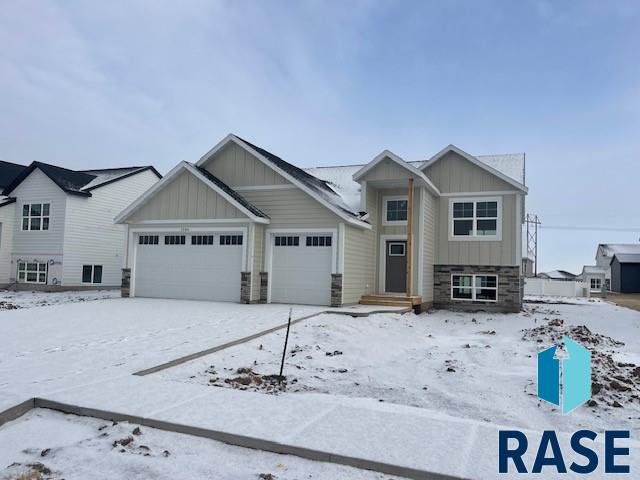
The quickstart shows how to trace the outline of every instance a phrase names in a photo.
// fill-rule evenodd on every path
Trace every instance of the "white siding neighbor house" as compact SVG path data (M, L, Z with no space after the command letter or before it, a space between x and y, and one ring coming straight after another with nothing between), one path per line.
M450 144L427 161L408 162L386 149L365 165L302 169L231 133L195 163L181 162L159 182L119 214L114 221L127 227L126 259L122 275L122 295L249 302L272 302L329 305L373 303L512 311L522 308L522 225L524 216L525 182L524 154L475 157Z
M616 254L621 255L635 255L640 254L640 244L599 244L597 248L596 257L596 266L601 268L605 273L605 286L608 291L612 290L612 285L611 264Z
M20 167L19 173L3 185L3 200L0 205L0 285L21 288L52 290L75 288L105 288L119 286L124 253L125 227L113 224L113 217L157 182L161 175L151 166L81 171L76 171L34 161L29 167Z

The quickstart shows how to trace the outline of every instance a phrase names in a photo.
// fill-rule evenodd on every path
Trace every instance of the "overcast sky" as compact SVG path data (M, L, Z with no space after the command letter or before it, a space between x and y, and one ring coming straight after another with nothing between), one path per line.
M593 260L598 242L638 242L640 235L640 2L496 1L373 2L229 1L51 1L0 0L0 159L27 164L33 159L77 169L153 163L163 174L181 160L195 161L230 131L238 134L300 166L365 163L386 147L408 160L426 159L451 142L473 154L527 152L528 211L540 215L543 225L539 241L540 271L561 268L576 271Z

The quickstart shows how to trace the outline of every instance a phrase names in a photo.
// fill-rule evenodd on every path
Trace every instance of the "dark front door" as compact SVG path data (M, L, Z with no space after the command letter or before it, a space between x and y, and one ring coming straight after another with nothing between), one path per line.
M387 240L386 242L385 267L385 292L396 293L406 293L406 241Z

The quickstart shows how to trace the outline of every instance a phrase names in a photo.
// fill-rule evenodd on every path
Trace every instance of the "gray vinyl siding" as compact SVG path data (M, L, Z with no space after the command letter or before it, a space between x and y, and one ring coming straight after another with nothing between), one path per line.
M264 257L264 226L259 224L255 224L254 243L254 249L252 267L252 280L251 301L257 301L260 297L260 272L263 271Z
M188 171L184 171L158 192L127 220L128 224L147 220L200 219L226 219L243 218L247 216L213 190L207 185Z
M423 199L422 210L424 231L423 236L422 266L423 284L422 296L425 303L433 302L434 293L433 289L434 285L434 266L436 255L436 228L437 205L436 198L430 193L423 189Z
M205 164L204 168L231 187L265 185L280 185L290 183L283 177L243 148L232 142L230 142Z
M494 191L508 191L515 190L513 186L498 177L475 165L466 159L454 152L450 152L424 171L426 175L442 193L446 193Z

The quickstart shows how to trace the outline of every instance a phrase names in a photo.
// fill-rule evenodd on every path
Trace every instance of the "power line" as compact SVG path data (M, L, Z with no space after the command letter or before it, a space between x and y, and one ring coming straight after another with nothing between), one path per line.
M600 231L633 232L640 232L640 227L612 227L590 226L580 226L548 225L540 226L541 229L556 230L565 230Z

